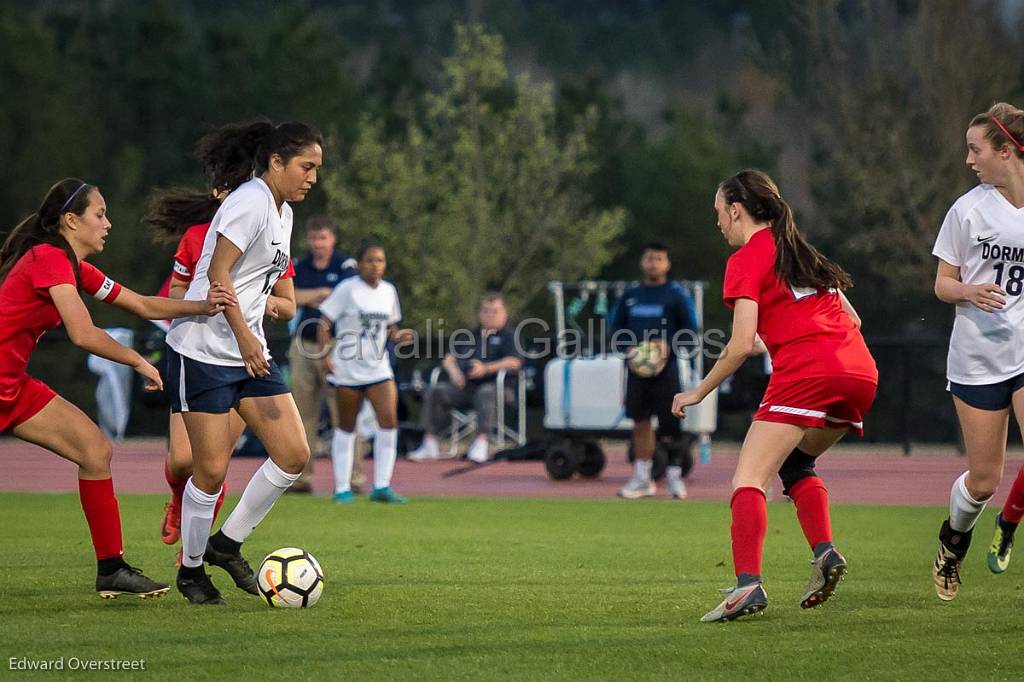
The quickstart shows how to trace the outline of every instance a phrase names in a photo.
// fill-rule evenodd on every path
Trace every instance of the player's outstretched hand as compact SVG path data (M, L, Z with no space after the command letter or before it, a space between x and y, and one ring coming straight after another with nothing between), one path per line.
M237 306L237 300L232 292L218 282L212 282L207 297L207 306L206 315L214 315L223 312L224 308Z
M148 392L153 392L163 390L163 383L159 372L152 364L142 359L139 363L132 368L144 377L144 390Z
M681 418L685 417L686 407L698 404L703 400L703 397L699 396L696 391L687 391L675 395L673 399L671 411L673 415Z
M993 312L1002 309L1005 305L1005 301L1006 291L993 283L987 283L974 285L964 284L964 295L965 299L981 310L988 312Z
M263 347L258 338L250 332L243 335L237 339L239 348L246 370L250 377L261 377L270 375L270 366L264 354Z

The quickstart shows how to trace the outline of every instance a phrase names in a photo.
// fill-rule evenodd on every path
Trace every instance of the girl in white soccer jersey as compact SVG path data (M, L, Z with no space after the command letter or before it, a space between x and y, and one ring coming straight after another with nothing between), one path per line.
M320 330L321 347L325 348L334 343L333 350L324 358L328 382L333 386L339 414L339 425L334 431L331 451L335 476L335 501L350 504L354 499L350 484L354 453L354 433L356 421L364 395L369 400L375 412L379 429L374 438L374 482L370 497L372 501L402 504L406 499L391 489L390 484L397 453L397 391L386 345L388 341L406 341L412 337L413 331L398 329L401 313L397 291L392 283L382 280L386 267L385 251L378 241L365 240L357 251L359 276L350 278L339 284L320 306L323 319Z
M222 127L204 138L199 149L213 150L220 162L240 172L210 225L185 300L203 297L211 280L221 282L237 295L238 307L211 318L185 318L174 323L168 334L168 387L173 411L183 416L193 455L193 472L184 490L181 521L182 562L177 579L178 590L193 604L224 604L222 597L203 569L202 561L225 569L239 588L257 595L256 577L239 550L243 542L266 515L279 496L297 479L310 455L295 402L268 350L261 322L270 293L288 300L294 312L294 292L291 280L280 278L288 268L293 215L287 201L301 201L315 182L322 162L322 137L315 129L300 123L271 124L260 122ZM234 510L216 534L210 537L214 508L223 484L233 445L229 413L233 407L266 447L270 457L251 478Z
M943 223L933 251L939 260L934 292L941 301L957 305L947 364L947 377L966 446L969 469L954 482L951 493L949 518L942 523L938 553L933 566L933 581L940 600L955 599L961 583L960 566L970 544L973 526L1002 479L1010 405L1024 430L1024 197L1024 110L1001 102L973 118L966 133L968 166L977 174L980 184L954 202ZM997 541L1016 527L1004 528L997 517ZM1008 559L1009 545L1003 548Z

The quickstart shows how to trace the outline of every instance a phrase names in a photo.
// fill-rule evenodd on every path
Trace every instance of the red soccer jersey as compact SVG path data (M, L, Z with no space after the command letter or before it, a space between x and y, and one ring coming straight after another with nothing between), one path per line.
M174 257L172 278L184 282L191 282L195 272L195 268L201 256L204 242L211 223L205 223L189 227L181 238Z
M783 382L808 378L842 375L859 377L877 382L877 368L859 330L843 308L839 295L834 291L819 291L794 288L781 281L775 272L776 248L770 229L763 229L753 235L749 241L729 258L724 279L723 293L726 305L732 308L737 298L748 298L758 303L758 334L768 349L773 365L773 381Z
M65 251L52 245L35 245L16 262L0 286L0 355L0 401L15 398L19 384L26 372L29 360L39 338L48 331L60 325L60 315L50 296L49 288L61 284L77 285L73 267ZM122 287L108 278L99 270L86 262L80 262L80 273L83 291L107 303L114 302Z

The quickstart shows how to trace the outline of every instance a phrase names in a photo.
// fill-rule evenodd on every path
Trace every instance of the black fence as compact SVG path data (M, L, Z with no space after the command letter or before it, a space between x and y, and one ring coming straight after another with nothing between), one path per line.
M945 367L948 340L944 338L877 337L868 340L879 368L880 382L878 396L866 423L865 442L899 444L905 453L910 453L914 443L960 445L959 431L950 396L946 390ZM63 396L94 417L96 413L95 393L97 378L86 366L87 355L68 341L61 329L44 336L32 360L30 372L50 385ZM163 395L143 393L140 380L136 376L131 417L127 432L129 436L160 436L166 434L168 404ZM734 405L720 411L718 439L741 440L757 404ZM419 400L412 387L419 385L412 375L429 376L429 369L437 360L402 360L398 366L399 383L405 391L404 399L415 414ZM532 434L542 429L543 395L541 381L544 359L530 362L529 424ZM136 348L160 367L164 349L162 333L155 329L136 334ZM270 341L271 353L286 370L288 338L275 335ZM1011 419L1011 431L1016 434L1016 426Z

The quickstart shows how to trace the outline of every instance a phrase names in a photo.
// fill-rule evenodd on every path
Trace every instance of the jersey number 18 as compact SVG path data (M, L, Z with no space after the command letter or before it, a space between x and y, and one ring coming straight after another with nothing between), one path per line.
M1014 265L1008 268L1005 262L997 262L994 267L996 273L995 284L998 286L1003 287L1004 272L1008 277L1005 286L1005 291L1010 295L1017 296L1024 292L1024 266L1020 265Z

